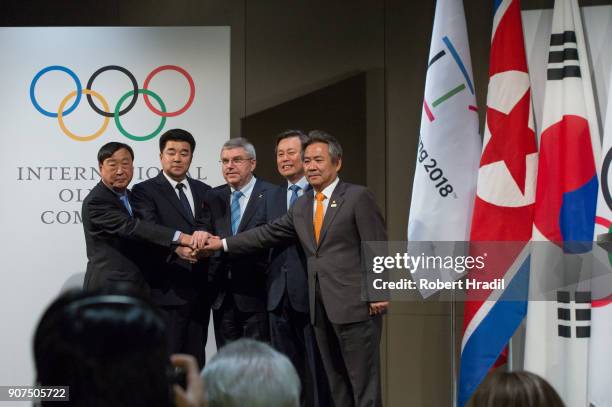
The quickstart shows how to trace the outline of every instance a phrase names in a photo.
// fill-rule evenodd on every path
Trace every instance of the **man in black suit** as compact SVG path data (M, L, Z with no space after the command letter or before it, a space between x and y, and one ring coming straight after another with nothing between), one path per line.
M223 253L210 259L210 274L213 286L217 293L212 305L216 340L218 348L231 341L244 337L265 341L269 341L269 329L266 308L266 270L268 262L267 251L252 255L237 257ZM206 200L211 212L213 228L212 233L221 237L227 237L266 223L265 202L267 193L276 186L252 176L256 165L256 153L252 144L244 138L232 138L224 144L221 151L221 160L223 176L227 184L215 188L210 191Z
M362 263L367 255L362 250L362 242L386 241L386 228L381 214L371 192L365 187L340 181L338 174L342 164L342 148L336 139L322 131L312 131L304 151L303 162L308 180L314 191L297 200L286 215L274 222L222 240L209 239L206 247L211 250L223 249L225 254L241 255L284 244L289 240L299 240L307 259L310 315L330 386L334 404L339 407L381 406L379 352L382 324L381 314L387 309L386 293L376 293L369 289L367 270Z
M151 287L151 298L162 310L166 325L166 331L170 353L185 353L193 355L202 367L205 361L205 348L210 311L210 307L206 292L207 281L207 261L184 260L192 255L190 247L178 247L164 250L151 248L147 257L145 275ZM138 218L187 233L211 229L209 213L203 204L206 192L211 186L187 176L196 144L195 140L190 133L182 129L172 129L164 133L160 138L159 142L162 171L158 176L135 185L132 191L132 196L135 214Z
M325 406L331 404L328 387L315 343L312 328L309 321L307 272L304 252L299 244L291 243L286 246L276 247L271 250L267 278L268 297L267 304L270 327L270 343L289 358L296 369L302 383L301 405L316 405ZM288 130L278 135L276 142L276 162L278 171L287 181L271 191L266 202L266 220L270 222L285 215L298 198L312 190L306 179L301 158L303 147L308 140L307 135L298 130Z
M133 176L133 165L134 153L129 145L117 142L109 142L101 147L98 153L98 159L101 181L94 187L83 201L82 214L88 260L83 289L92 290L119 285L126 286L145 295L149 295L149 287L139 267L140 242L145 241L169 248L180 245L196 247L209 236L203 232L195 233L193 237L176 229L147 222L134 217L130 201L131 193L127 188Z

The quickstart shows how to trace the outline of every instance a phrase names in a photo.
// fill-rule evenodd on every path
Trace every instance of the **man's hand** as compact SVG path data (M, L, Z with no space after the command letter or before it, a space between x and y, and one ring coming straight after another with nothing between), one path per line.
M179 238L179 243L181 246L190 247L194 249L197 248L192 246L192 240L193 240L191 235L184 233L181 232Z
M388 307L389 303L388 301L381 301L379 302L373 302L369 303L369 315L376 315L385 313Z
M173 387L175 399L175 405L178 407L202 407L205 405L204 400L204 384L202 379L200 376L197 362L193 356L182 354L173 354L170 358L173 365L182 368L186 374L186 389L183 389L175 383Z
M191 247L200 249L204 248L205 245L207 241L212 235L205 231L195 231L192 236Z
M192 264L196 263L198 260L197 254L196 250L192 249L191 247L185 246L180 246L176 247L175 252L180 258L187 261Z
M206 243L205 247L204 245L204 250L211 252L217 251L219 250L223 250L223 246L222 241L219 237L215 236L211 236Z

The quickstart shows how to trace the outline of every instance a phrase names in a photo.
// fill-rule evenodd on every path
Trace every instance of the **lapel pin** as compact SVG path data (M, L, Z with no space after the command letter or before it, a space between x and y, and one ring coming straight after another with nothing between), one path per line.
M263 194L259 194L258 198L263 198Z
M333 201L332 202L330 206L333 208L335 208L337 205L335 200Z

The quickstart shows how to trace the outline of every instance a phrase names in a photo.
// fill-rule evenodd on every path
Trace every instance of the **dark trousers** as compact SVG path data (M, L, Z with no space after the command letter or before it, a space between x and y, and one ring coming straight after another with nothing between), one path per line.
M208 329L208 325L210 317L210 307L199 302L190 302L183 305L171 306L163 305L159 306L166 326L166 334L169 353L183 353L191 355L195 357L200 367L203 367L205 362L205 348L207 340Z
M272 346L291 360L300 378L302 384L301 401L301 406L315 406L324 407L331 406L331 397L329 393L329 387L315 341L308 314L294 310L286 294L285 294L276 309L269 312L270 338Z
M378 407L382 406L380 382L380 363L379 350L382 326L382 318L379 314L366 320L353 323L341 324L332 323L328 317L320 293L320 289L317 280L315 292L315 319L314 332L329 382L332 398L336 407Z
M258 312L248 312L240 311L233 300L233 296L228 293L219 309L213 311L213 318L217 348L219 349L228 343L244 337L250 338L265 342L269 342L269 333L268 316L266 311Z

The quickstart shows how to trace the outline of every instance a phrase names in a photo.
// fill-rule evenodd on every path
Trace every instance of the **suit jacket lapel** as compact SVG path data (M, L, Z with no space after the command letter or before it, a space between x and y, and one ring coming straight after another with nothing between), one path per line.
M334 191L329 199L322 226L319 241L319 245L320 247L336 215L344 202L344 198L343 197L345 189L345 183L339 182Z
M314 231L314 214L313 210L314 200L314 195L311 190L306 197L305 201L306 207L306 219L307 231L309 238L309 242L316 251L317 244L315 240Z
M231 223L231 210L230 206L231 202L231 188L226 184L220 192L219 198L222 202L222 213L223 215L220 222L221 230L216 232L222 237L232 236Z
M174 206L178 213L180 213L183 218L191 224L195 221L185 211L173 187L165 177L161 171L155 180L162 192L162 196L163 196ZM194 197L194 208L195 206L195 195ZM191 190L193 195L193 187Z
M195 185L195 181L191 178L187 177L186 179L189 184L193 199L194 207L194 218L198 218L202 209L202 205L203 197L200 193L198 189Z
M287 202L287 183L285 182L282 186L276 189L276 193L274 197L273 216L275 219L284 215L288 211Z
M248 202L244 212L241 219L238 229L238 233L243 231L246 226L256 212L260 202L262 201L264 197L261 191L261 183L259 179L257 179L252 191Z

